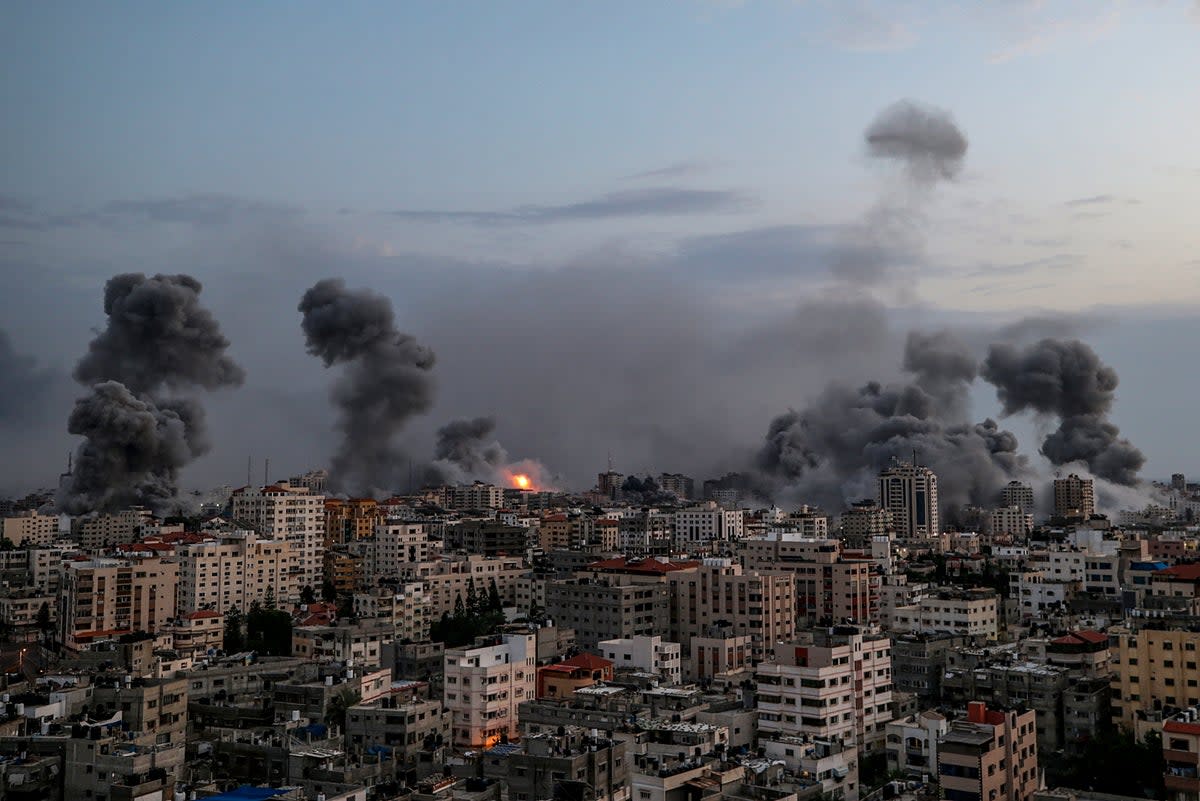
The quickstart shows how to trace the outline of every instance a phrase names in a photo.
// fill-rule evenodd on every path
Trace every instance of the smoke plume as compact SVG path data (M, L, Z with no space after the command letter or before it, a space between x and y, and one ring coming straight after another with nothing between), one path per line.
M947 111L908 100L902 100L883 110L868 127L864 135L869 155L880 159L895 160L903 165L911 181L921 184L931 184L943 180L952 180L960 172L967 149L967 140Z
M772 420L756 463L765 480L774 484L774 493L839 510L849 500L874 494L875 475L895 459L916 459L939 474L939 497L945 505L990 504L1003 484L1024 472L1024 462L1018 455L1016 438L989 419L975 425L965 420L966 394L977 370L965 346L947 331L934 334L912 333L906 342L904 369L915 376L913 382L891 385L870 382L856 389L837 384L830 385L803 411L792 410Z
M1102 362L1092 348L1080 341L1047 338L1021 349L1005 344L991 345L981 372L983 378L995 386L1006 415L1028 411L1058 418L1060 426L1043 441L1041 452L1056 466L1082 461L1095 476L1123 485L1137 484L1137 474L1145 460L1143 454L1127 440L1120 437L1119 429L1107 420L1118 381L1117 373Z
M198 302L202 284L189 275L118 274L106 283L104 299L107 327L97 335L73 372L77 381L91 387L91 393L77 401L67 424L70 433L84 436L70 481L60 492L60 507L69 512L109 511L138 503L161 513L176 506L178 470L208 450L202 406L187 393L197 388L211 389L242 384L244 372L225 352L229 344L212 315Z
M413 416L427 411L432 403L434 385L430 373L436 359L431 351L396 329L391 302L387 298L366 290L348 290L341 279L324 279L305 291L298 307L309 353L322 359L326 366L345 365L345 370L332 389L332 397L340 412L338 428L343 438L331 465L330 483L337 489L357 494L371 494L395 490L406 467L407 458L394 439Z
M496 425L495 420L490 417L475 418L454 420L438 429L436 438L435 459L430 468L431 480L441 484L462 484L477 480L494 483L498 473L507 461L509 455L493 435Z

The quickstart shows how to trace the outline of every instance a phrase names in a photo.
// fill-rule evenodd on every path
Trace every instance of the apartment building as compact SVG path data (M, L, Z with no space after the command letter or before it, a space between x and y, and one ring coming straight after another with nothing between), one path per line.
M182 544L175 549L174 560L178 563L179 573L177 604L181 614L203 609L214 609L223 614L235 608L245 613L254 602L264 603L270 594L280 606L299 601L303 574L297 570L298 559L295 542L289 539L266 539L250 531L223 532L203 542Z
M420 698L402 699L394 695L388 695L370 702L356 704L347 708L345 727L345 741L351 748L364 752L376 745L391 749L392 757L405 766L411 764L428 739L448 739L450 735L450 714L445 710L441 699L428 700Z
M841 537L858 548L869 542L875 537L886 535L893 530L890 510L881 507L875 500L863 500L852 504L840 517Z
M293 569L298 574L298 587L308 586L318 591L324 581L325 520L325 497L304 487L283 482L257 489L248 487L234 491L232 498L232 512L234 520L251 528L260 534L291 543L295 557Z
M1033 531L1034 519L1032 512L1021 506L1012 505L994 509L989 512L985 521L984 532L993 541L1004 538L1022 541Z
M333 545L346 543L370 537L384 520L384 513L377 501L370 498L358 498L344 499L328 498L324 500L325 534L324 544L327 548Z
M891 625L893 630L899 633L926 633L943 632L981 638L995 639L999 631L1000 597L995 590L983 588L966 589L939 588L922 597L913 604L896 608L892 615Z
M135 559L94 559L67 563L63 574L60 616L60 638L65 647L74 650L84 648L94 640L108 638L124 633L140 631L153 633L165 627L176 614L177 564L155 557Z
M738 543L737 552L746 570L789 572L795 577L796 616L812 624L827 625L846 623L861 625L878 622L880 577L873 561L849 559L843 556L842 543L834 539L813 539L786 532L768 532L764 537L748 538Z
M18 512L13 515L3 518L2 537L15 545L41 546L50 544L59 534L60 520L58 515L43 515L35 510Z
M1108 630L1112 675L1112 712L1114 722L1133 730L1137 730L1137 722L1148 713L1168 709L1182 709L1200 704L1200 661L1197 656L1200 645L1200 632L1172 629L1113 627Z
M71 537L84 550L96 552L121 544L131 543L140 538L143 525L151 519L152 515L149 510L141 507L134 507L117 513L88 515L74 518L71 524Z
M1089 520L1095 513L1095 501L1094 480L1082 478L1074 473L1053 481L1053 512L1056 517Z
M887 762L889 773L899 772L915 778L935 773L938 765L938 741L948 732L949 724L945 716L931 709L888 723L886 730L886 744Z
M1164 763L1163 780L1169 801L1197 801L1200 797L1200 707L1190 707L1180 711L1163 722L1162 740Z
M713 541L728 541L741 539L744 534L744 516L741 511L724 509L714 501L709 501L699 505L678 510L674 514L674 535L676 547L685 549L709 546Z
M664 583L642 583L625 574L548 582L546 586L546 614L558 625L576 630L576 642L583 648L596 651L601 641L645 635L652 636L670 630L670 588Z
M772 660L757 665L756 684L760 734L772 736L805 736L836 740L867 752L883 750L887 724L892 718L891 642L875 630L844 626L807 633L791 643L776 645Z
M681 683L682 674L681 648L678 642L666 641L660 636L651 636L642 635L633 637L600 641L597 645L597 649L602 656L611 662L614 669L633 669L658 676L665 684L674 685Z
M395 632L395 638L401 640L422 641L428 638L431 623L430 604L423 581L404 582L393 588L384 588L371 592L353 594L353 605L355 616L360 619L386 620L392 624Z
M953 722L938 744L938 775L943 797L948 801L1028 801L1040 784L1034 710L1023 712L990 710L984 702L974 701L968 705L967 719Z
M1000 500L1003 507L1015 507L1025 512L1034 512L1035 500L1033 486L1014 480L1008 483L1001 491Z
M442 540L430 539L427 525L423 523L389 521L376 524L370 540L362 544L364 572L377 578L398 576L413 564L440 560L442 553Z
M444 706L451 716L451 741L455 747L474 749L487 748L500 742L502 738L516 739L520 736L518 708L522 701L535 699L536 692L536 634L505 633L494 637L480 639L472 646L446 650L444 665Z
M667 574L671 595L671 640L681 645L685 654L690 654L692 637L700 636L719 620L726 623L734 633L750 637L752 649L751 658L757 660L764 658L774 643L792 639L795 633L796 602L794 576L784 571L747 571L730 559L705 559L697 569L676 571Z
M898 540L909 545L937 547L941 532L939 516L938 481L936 474L929 468L907 463L898 463L881 472L878 478L879 506L888 511Z
M493 581L504 604L510 606L515 604L517 583L528 572L521 557L488 557L475 554L450 556L436 561L402 564L399 570L399 578L405 581L422 580L425 584L431 619L439 619L445 614L453 614L457 598L467 601L472 585L476 592L488 592Z

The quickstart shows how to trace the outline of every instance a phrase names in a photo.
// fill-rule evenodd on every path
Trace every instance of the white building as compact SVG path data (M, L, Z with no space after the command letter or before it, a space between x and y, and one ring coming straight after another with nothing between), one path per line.
M743 512L721 508L716 502L710 501L700 505L677 510L674 517L674 534L676 544L679 548L706 544L715 541L724 541L740 539L744 534Z
M233 518L239 523L248 525L261 534L290 542L296 556L296 567L301 587L307 586L319 591L324 579L324 540L325 532L324 495L316 494L305 487L284 482L259 489L248 487L235 491L232 496Z
M364 557L364 573L373 577L399 576L406 565L437 560L441 558L442 540L430 540L426 525L422 523L390 521L375 526L373 538L363 543Z
M1019 506L1007 506L991 510L985 522L985 533L990 537L1008 537L1024 540L1032 532L1034 524L1033 514Z
M881 472L878 481L879 505L890 512L892 524L900 541L911 544L935 543L940 539L940 531L937 475L928 468L905 463L899 463Z
M523 700L536 698L536 635L504 633L475 646L447 650L445 654L444 706L452 716L451 741L456 748L486 749L500 742L502 737L519 739L518 707Z
M938 762L938 741L948 731L949 725L945 717L933 710L926 710L906 718L895 720L887 725L886 747L889 772L902 772L911 776L936 776Z
M630 668L658 675L668 684L679 684L682 680L681 647L679 643L663 641L661 636L641 636L601 641L597 644L597 649L603 657L613 662L615 669Z
M927 594L908 606L896 607L891 616L891 626L894 631L905 633L921 633L944 632L976 637L995 638L998 634L1001 602L996 592L990 589L951 589L941 588Z
M832 739L863 751L883 750L886 724L891 720L892 683L890 650L892 641L874 631L852 627L837 627L827 631L818 630L794 642L776 644L773 660L758 664L756 675L760 738L799 736Z

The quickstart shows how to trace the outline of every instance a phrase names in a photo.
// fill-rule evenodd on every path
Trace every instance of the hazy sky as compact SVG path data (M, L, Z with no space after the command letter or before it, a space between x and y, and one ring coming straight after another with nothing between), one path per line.
M428 449L430 429L457 415L498 414L500 436L514 456L540 456L572 483L583 485L612 449L621 469L734 469L777 411L801 404L831 378L855 380L892 370L906 328L957 325L982 334L1031 315L1085 337L1122 377L1113 419L1148 454L1147 477L1200 468L1194 418L1200 291L1200 9L1195 2L902 2L646 2L623 3L9 3L0 14L0 271L0 325L51 391L22 413L6 411L1 489L50 484L71 443L64 425L76 388L64 377L103 321L102 283L118 271L193 273L248 373L245 387L208 398L216 448L187 475L192 483L239 481L247 455L272 455L281 473L323 464L332 448L329 373L304 352L295 303L308 285L330 274L390 295L403 328L439 351L439 401L412 433L415 453ZM861 133L882 108L907 97L948 110L971 142L961 176L910 206L903 243L881 246L887 276L870 287L830 279L829 264L873 225L872 211L908 192L892 171L866 158ZM975 393L979 416L999 413L990 387ZM866 304L862 323L850 312L823 316L835 304Z

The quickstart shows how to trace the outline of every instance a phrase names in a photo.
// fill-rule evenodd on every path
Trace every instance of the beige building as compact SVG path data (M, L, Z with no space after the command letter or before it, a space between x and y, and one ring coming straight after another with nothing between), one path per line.
M745 539L738 543L738 551L747 570L770 571L786 571L795 577L796 615L812 624L830 625L848 622L859 625L877 622L879 613L879 586L881 581L872 560L845 559L842 553L842 543L835 539L812 539L785 532L771 532L762 537Z
M878 479L879 506L888 511L898 540L905 544L936 546L941 534L939 516L938 483L936 474L928 468L906 463L899 463L881 472Z
M419 579L425 582L431 620L439 619L445 614L452 614L459 596L466 603L472 583L477 591L487 593L493 579L504 605L515 605L517 583L527 570L521 557L490 557L471 554L449 557L435 561L402 565L399 578L410 581Z
M135 507L118 513L82 516L74 518L71 525L71 535L81 548L87 551L96 552L118 545L132 543L140 538L142 526L153 517L148 509Z
M702 504L675 511L674 520L674 537L676 548L709 548L713 542L740 540L744 534L744 516L741 511L724 509L714 501L708 501Z
M1095 514L1095 504L1094 481L1090 479L1085 479L1071 473L1068 477L1054 480L1053 485L1053 512L1056 517L1072 517L1087 520Z
M522 701L536 698L536 634L505 633L491 638L481 638L474 646L446 650L444 666L444 705L451 715L451 741L456 748L487 748L500 742L502 737L514 740L520 737L518 708Z
M806 736L832 739L868 752L883 750L887 725L892 719L891 641L874 630L846 626L806 633L792 642L776 644L772 660L758 665L756 675L760 736Z
M298 588L308 586L319 592L323 582L325 539L325 497L311 492L308 488L284 482L257 489L249 487L236 490L232 497L233 518L240 525L248 525L260 534L291 543L295 557L294 568L298 575Z
M934 590L910 605L897 607L891 615L891 628L900 633L925 633L944 632L975 637L994 639L998 636L999 628L1000 598L994 590L983 588L969 589L942 588Z
M875 501L867 500L854 503L841 515L840 522L842 538L860 548L877 536L883 536L892 531L891 514L888 510L881 507Z
M985 532L991 539L1002 538L1012 538L1020 541L1027 537L1033 531L1034 518L1032 513L1019 506L1006 506L991 510L985 521Z
M1037 751L1036 713L1033 709L1023 712L989 710L982 701L969 702L966 720L954 721L938 743L937 752L939 782L943 798L949 801L1028 801L1040 785Z
M255 601L263 604L270 592L278 605L283 606L298 601L301 587L301 575L298 570L294 543L288 540L264 539L252 532L241 531L219 534L212 540L177 546L174 557L179 566L178 608L181 614L208 608L224 613L235 608L245 613Z
M386 521L375 526L370 540L362 544L365 574L375 578L400 576L406 570L408 565L440 560L442 551L442 541L430 539L425 523Z
M606 640L597 643L597 649L602 656L611 662L614 670L631 669L659 676L662 682L669 685L679 684L682 679L681 647L678 643L664 640L659 636L640 635L628 638Z
M382 620L391 622L397 640L423 641L428 638L431 623L429 599L426 594L424 581L411 581L397 587L378 590L374 592L353 594L354 615L360 619Z
M1182 630L1132 629L1125 627L1115 627L1108 630L1112 679L1112 709L1114 722L1136 731L1139 714L1160 710L1165 707L1184 708L1200 704L1200 671L1197 654L1200 646L1200 632Z
M140 631L154 633L164 629L176 613L176 590L178 579L178 565L155 557L129 560L99 559L67 563L62 582L60 626L61 640L67 648L75 650L86 647L94 640L111 638L119 634Z
M3 538L8 540L15 545L41 546L50 544L58 535L60 524L59 517L55 515L43 515L35 511L24 511L3 519Z
M720 620L728 623L734 634L747 636L751 639L752 659L763 659L775 642L791 640L795 633L796 604L794 576L784 571L746 571L730 559L706 559L698 569L675 571L667 574L671 590L671 639L681 645L684 653L691 655L691 638L700 636Z

